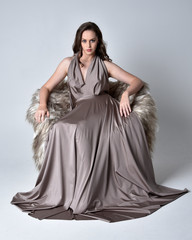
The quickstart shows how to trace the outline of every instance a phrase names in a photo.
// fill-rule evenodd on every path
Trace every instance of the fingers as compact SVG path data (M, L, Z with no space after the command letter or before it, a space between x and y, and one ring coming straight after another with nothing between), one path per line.
M129 104L128 107L129 112L131 112L131 108Z
M122 117L124 114L125 117L129 116L129 115L131 111L131 109L130 105L120 105L120 113Z
M45 119L45 113L43 113L42 116L42 123ZM50 115L48 110L46 113L47 113L47 117L51 116Z
M45 120L45 116L46 112L38 111L35 113L35 117L33 117L37 120L35 121L39 123L44 121ZM51 116L50 115L49 111L47 111L47 117Z
M36 122L40 123L41 121L42 119L43 121L43 115L39 114L37 116L36 114L35 120L36 118Z
M45 117L44 113L41 117L43 123L44 119L45 121Z
M126 117L130 115L131 109L129 99L129 97L127 93L126 94L122 94L122 95L119 107L120 107L120 113L122 117L124 115Z

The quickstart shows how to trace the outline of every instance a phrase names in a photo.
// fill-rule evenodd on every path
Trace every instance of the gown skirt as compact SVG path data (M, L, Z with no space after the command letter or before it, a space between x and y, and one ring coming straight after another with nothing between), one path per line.
M109 86L107 69L104 62L99 56L95 56L89 66L85 80L83 78L78 61L78 53L76 53L71 61L68 71L68 81L70 93L71 111L55 123L49 131L47 144L43 163L38 176L35 186L31 191L25 192L18 192L13 198L11 202L29 215L40 220L44 219L81 220L102 220L108 222L115 222L143 217L152 213L167 204L187 193L189 189L180 190L164 186L157 184L155 180L154 171L146 137L143 126L137 114L133 111L126 117L120 115L119 106L119 102L108 94Z

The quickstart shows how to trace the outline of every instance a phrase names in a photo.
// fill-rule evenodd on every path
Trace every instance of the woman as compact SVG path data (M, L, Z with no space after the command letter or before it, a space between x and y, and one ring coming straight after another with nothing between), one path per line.
M40 103L34 117L38 123L44 121L45 117L50 115L47 107L47 103L49 95L56 85L67 76L70 93L71 111L53 125L49 132L44 161L35 186L30 192L16 193L11 202L30 215L39 219L52 219L101 220L109 222L114 222L146 216L168 203L188 192L188 189L181 190L165 187L156 183L151 159L144 130L142 125L136 113L132 112L128 97L135 93L143 86L143 81L114 64L107 54L101 31L94 22L86 22L80 26L77 31L73 47L74 55L63 59L50 79L40 89ZM109 88L109 76L129 84L129 88L123 93L119 102L108 94Z

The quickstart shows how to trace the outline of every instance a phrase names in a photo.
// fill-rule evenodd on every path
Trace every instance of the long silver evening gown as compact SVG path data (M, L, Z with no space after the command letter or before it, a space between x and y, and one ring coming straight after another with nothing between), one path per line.
M188 189L180 190L163 186L156 183L151 159L144 130L139 118L135 112L131 112L128 117L121 116L119 109L119 102L109 95L109 82L107 69L102 59L96 55L90 63L85 81L84 82L78 61L78 53L75 53L73 58L69 66L68 73L68 82L70 91L71 111L53 125L49 132L47 145L43 164L39 173L35 186L31 191L25 192L18 192L10 202L31 216L39 219L92 220L101 220L109 222L114 222L142 217L150 214L157 210L164 205L173 201L188 192Z

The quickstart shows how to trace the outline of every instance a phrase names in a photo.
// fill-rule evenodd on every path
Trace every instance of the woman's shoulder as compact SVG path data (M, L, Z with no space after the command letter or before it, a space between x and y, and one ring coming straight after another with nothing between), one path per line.
M74 54L73 56L69 56L62 59L62 62L67 65L68 64L69 65L71 61L74 57Z
M71 62L74 57L74 55L72 56L68 56L63 58L61 62L61 63L65 68L67 73L68 73L68 69Z
M112 75L115 73L113 72L122 71L120 72L124 71L120 66L113 62L108 60L105 60L103 61L106 67L108 72L108 76L110 77L114 77Z
M110 77L110 73L112 68L113 68L114 63L111 61L107 60L103 60L104 63L108 72L108 76Z

